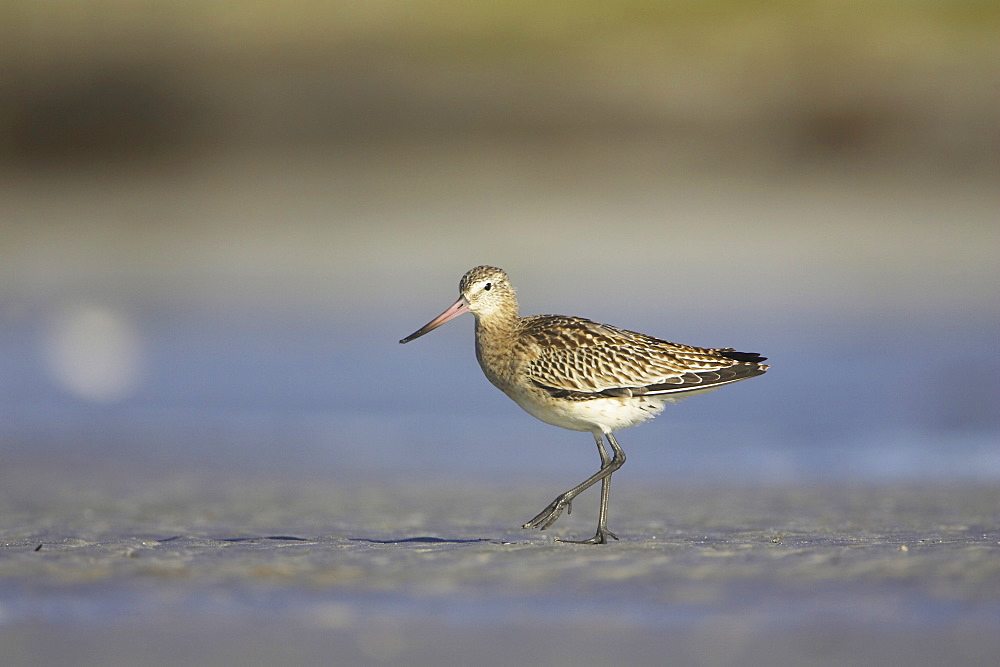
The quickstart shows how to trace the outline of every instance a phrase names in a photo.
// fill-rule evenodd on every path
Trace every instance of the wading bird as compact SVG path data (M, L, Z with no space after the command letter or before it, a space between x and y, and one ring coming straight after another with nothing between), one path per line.
M601 481L601 499L596 536L578 543L604 544L608 537L619 539L606 527L611 475L625 463L625 454L612 433L652 419L669 403L763 374L768 368L761 355L727 348L704 348L682 345L582 318L554 315L520 317L514 288L503 269L481 265L468 271L460 281L458 300L444 312L399 343L408 343L467 311L475 315L476 356L487 379L529 413L544 422L570 430L591 432L596 442L601 461L600 470L556 499L522 527L545 529L552 525L582 491ZM604 438L610 446L613 456L605 449Z

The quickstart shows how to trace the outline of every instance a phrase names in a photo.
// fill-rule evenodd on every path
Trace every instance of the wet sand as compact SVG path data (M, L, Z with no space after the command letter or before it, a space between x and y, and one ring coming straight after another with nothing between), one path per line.
M573 510L547 532L525 531L518 527L554 497L568 479L495 480L477 485L463 480L256 472L129 470L109 465L74 467L7 461L0 473L0 644L5 664L546 664L834 665L839 664L997 664L1000 652L1000 486L982 483L804 484L660 483L619 475L612 498L610 526L622 541L599 547L554 542L554 537L588 538L596 520L597 491L582 494Z

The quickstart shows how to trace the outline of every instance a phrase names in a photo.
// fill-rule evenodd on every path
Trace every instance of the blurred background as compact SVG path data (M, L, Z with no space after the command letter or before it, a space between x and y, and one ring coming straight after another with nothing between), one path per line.
M486 382L474 359L471 316L404 347L396 343L452 303L464 271L484 262L505 268L520 291L522 313L572 313L689 344L760 351L774 364L768 375L668 409L659 420L620 437L631 463L619 475L659 480L735 480L1000 478L1000 4L989 0L764 1L442 2L399 0L268 3L156 0L6 0L0 11L0 463L8 467L115 465L119 471L216 468L266 476L280 470L330 477L416 472L504 480L538 474L558 489L592 472L599 463L590 437L537 423Z

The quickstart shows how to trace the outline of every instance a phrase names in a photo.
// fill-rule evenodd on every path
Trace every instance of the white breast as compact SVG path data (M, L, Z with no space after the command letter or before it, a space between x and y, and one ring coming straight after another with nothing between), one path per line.
M666 397L603 398L583 401L571 401L563 399L540 400L537 395L519 392L508 394L523 409L541 421L570 430L594 432L611 432L634 426L656 416L668 402L674 402L674 398Z

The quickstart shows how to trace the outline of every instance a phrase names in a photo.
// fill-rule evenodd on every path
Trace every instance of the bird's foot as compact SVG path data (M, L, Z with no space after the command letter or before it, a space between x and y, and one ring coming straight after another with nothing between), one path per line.
M532 519L523 524L522 528L537 528L544 530L553 524L560 516L565 508L567 514L572 514L572 498L564 494L558 497L541 512Z
M617 541L619 539L615 534L603 527L599 527L594 537L584 540L577 540L557 539L557 541L569 543L582 544L606 544L608 541L607 537L610 537Z

